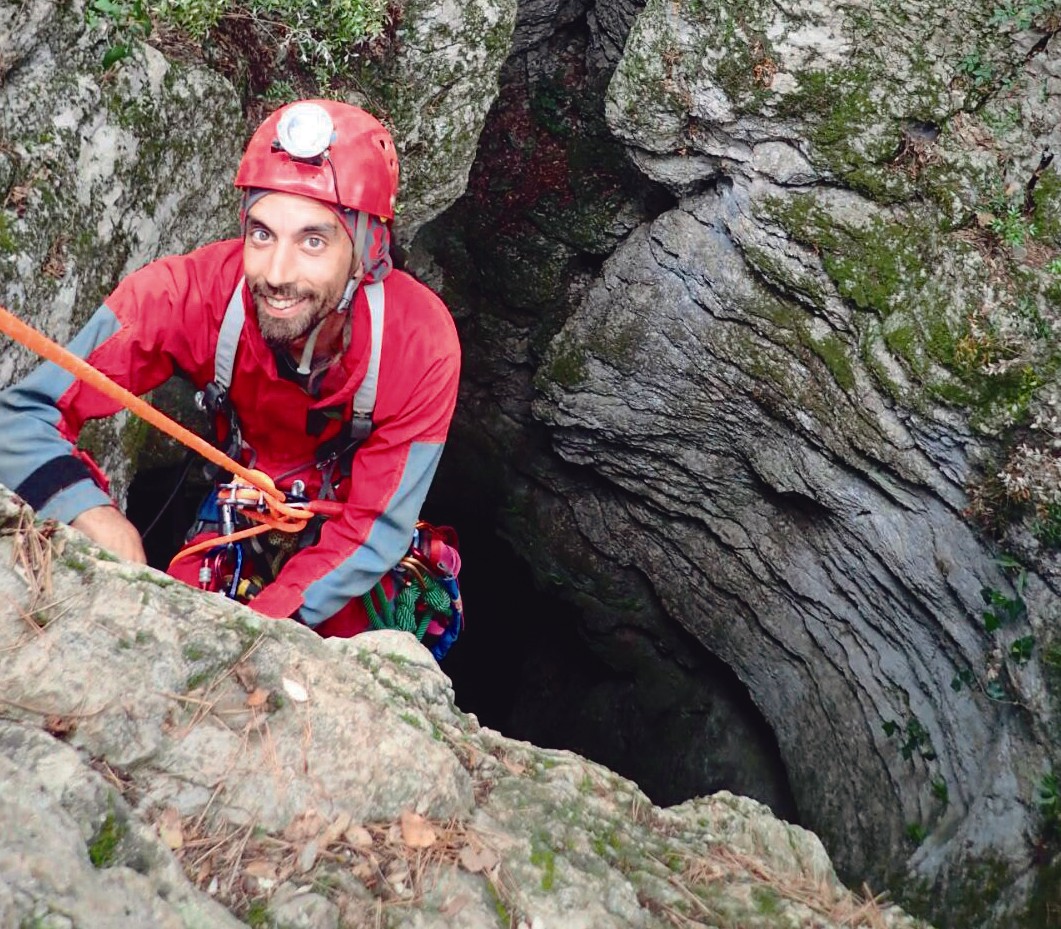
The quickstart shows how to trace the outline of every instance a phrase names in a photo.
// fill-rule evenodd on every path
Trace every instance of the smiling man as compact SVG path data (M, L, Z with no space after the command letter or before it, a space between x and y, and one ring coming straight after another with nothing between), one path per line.
M375 118L354 106L319 99L290 105L267 117L247 146L234 183L243 191L241 239L218 242L186 255L161 259L125 278L69 346L73 351L138 395L178 373L194 383L217 424L218 440L232 456L270 476L280 488L299 497L335 499L342 512L282 550L259 545L238 555L254 568L254 584L240 588L253 607L271 617L294 617L325 635L350 636L368 626L361 598L385 578L409 549L418 517L441 454L456 400L460 351L452 318L437 296L391 264L389 232L397 195L398 163L391 136ZM145 561L141 536L108 496L105 476L75 443L84 421L116 413L116 403L49 363L0 395L0 479L43 515L67 521L110 551L132 561ZM212 590L230 583L215 552L208 559L186 560L174 574ZM199 536L218 532L215 502L200 511Z

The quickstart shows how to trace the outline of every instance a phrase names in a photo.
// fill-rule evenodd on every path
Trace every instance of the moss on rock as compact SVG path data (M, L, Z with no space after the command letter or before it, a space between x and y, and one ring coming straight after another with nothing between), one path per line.
M1061 354L1043 340L1027 341L1015 333L1026 330L1039 281L1014 271L1002 279L967 236L936 230L928 218L911 213L891 215L877 210L855 220L839 217L816 195L800 194L766 203L763 215L782 226L793 239L814 249L838 293L859 310L876 317L881 323L870 330L919 387L917 393L907 393L904 400L917 406L931 400L967 408L976 423L997 432L1021 419L1035 390L1061 362ZM1029 350L1028 362L1020 363L1020 352ZM880 385L893 393L894 380Z

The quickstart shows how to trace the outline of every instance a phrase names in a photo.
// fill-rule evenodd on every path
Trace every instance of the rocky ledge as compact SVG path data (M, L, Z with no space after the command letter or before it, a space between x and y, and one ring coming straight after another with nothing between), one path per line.
M404 633L369 633L350 640L322 640L295 623L268 621L240 605L184 587L152 569L117 562L65 527L37 520L15 497L0 494L0 694L0 927L228 927L233 926L544 927L909 927L924 925L873 898L854 895L840 884L816 836L777 819L757 802L722 793L663 810L653 806L636 785L581 757L504 738L456 708L449 680L420 645Z

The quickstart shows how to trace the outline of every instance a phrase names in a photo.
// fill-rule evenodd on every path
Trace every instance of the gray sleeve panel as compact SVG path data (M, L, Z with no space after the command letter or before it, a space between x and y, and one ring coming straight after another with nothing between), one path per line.
M56 494L43 506L38 511L39 515L66 523L70 523L80 514L93 507L105 505L114 505L113 501L92 479L80 481L65 488Z
M413 443L398 487L384 512L378 516L363 544L348 558L327 574L306 588L300 614L302 621L312 627L338 612L347 602L368 592L406 553L412 541L412 534L444 448L443 443Z
M59 434L60 413L56 405L73 383L74 376L52 362L45 362L20 382L0 392L0 482L14 491L31 475L37 473L50 462L64 459L71 454L74 447ZM82 480L58 492L39 509L40 514L68 521L88 507L112 502L92 480ZM103 304L67 347L70 351L84 359L118 330L120 325L113 312Z

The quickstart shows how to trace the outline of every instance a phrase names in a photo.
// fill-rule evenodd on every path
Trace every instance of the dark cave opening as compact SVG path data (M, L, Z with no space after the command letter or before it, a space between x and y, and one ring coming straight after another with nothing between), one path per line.
M666 693L670 680L677 686L689 676L660 655L658 673L648 682L611 667L596 654L580 632L580 610L556 592L538 589L531 568L499 533L484 502L472 503L478 493L474 478L463 479L464 487L452 487L452 472L437 483L422 515L436 524L454 526L460 535L463 566L460 581L467 614L467 629L441 666L453 683L458 706L494 730L547 747L572 750L635 780L655 804L668 805L722 789L762 799L780 816L794 822L799 819L773 733L733 671L697 644L702 659L695 674L711 678L711 696L696 705ZM192 522L207 485L198 459L189 465L187 477L159 518L160 510L178 481L181 465L141 470L129 490L127 513L141 531L159 517L144 543L151 565L163 569Z

